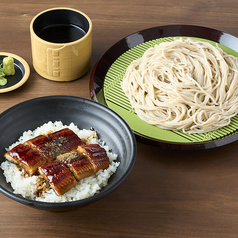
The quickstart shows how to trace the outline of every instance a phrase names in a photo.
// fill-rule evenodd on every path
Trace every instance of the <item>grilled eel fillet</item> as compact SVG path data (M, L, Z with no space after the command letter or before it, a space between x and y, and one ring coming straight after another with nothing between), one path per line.
M50 162L43 165L39 167L39 173L48 181L50 185L59 196L62 195L70 189L77 184L77 182L75 178L68 168L61 162L57 160Z
M67 128L47 135L40 135L21 144L13 148L4 155L7 160L16 164L21 167L31 176L35 174L41 174L54 190L57 195L62 195L71 188L76 185L77 181L96 173L101 169L109 168L108 167L110 163L109 159L104 148L97 144L84 145L82 141L74 132Z
M19 144L19 145L13 148L4 155L6 159L24 168L25 171L31 176L38 173L38 167L43 164L54 160L59 155L77 148L77 146L83 144L82 140L71 130L66 128L47 135L40 135L34 138L27 141L23 144Z
M79 144L80 145L83 144L82 140L71 130L67 128L66 128L64 129L63 129L47 135L40 135L24 143L30 146L38 151L46 158L48 162L55 160L58 155L69 152L77 148Z
M28 145L23 144L19 144L9 151L4 155L7 160L18 165L20 167L21 167L31 176L38 173L38 167L41 165L45 164L47 161L39 152L33 149Z
M59 195L63 195L69 189L75 185L72 180L72 176L76 178L77 181L87 177L96 173L101 169L107 169L110 163L106 152L104 148L100 147L100 145L96 144L90 144L88 145L82 145L78 146L77 150L66 153L58 156L56 160L45 164L39 167L38 169L41 175L48 181L51 186L56 192ZM64 170L66 166L71 175L67 174L57 172L57 174L53 173L53 175L48 171L54 171L60 169ZM64 178L58 180L52 181L52 176L57 178L58 175ZM59 162L61 165L60 168L58 163L55 162ZM47 169L44 168L47 167Z
M94 167L93 166L87 158L87 157L81 154L77 151L76 150L59 156L58 155L57 160L58 160L65 164L74 175L77 180L78 181L89 176L90 176L95 173Z
M104 148L97 144L90 144L88 145L79 145L77 149L77 151L81 154L85 155L94 167L94 172L97 173L100 169L104 169L108 168L109 164L110 164L109 159Z

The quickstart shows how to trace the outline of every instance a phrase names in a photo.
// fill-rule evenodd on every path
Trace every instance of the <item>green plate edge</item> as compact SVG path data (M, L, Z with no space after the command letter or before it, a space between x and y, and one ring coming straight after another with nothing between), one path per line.
M235 134L238 128L238 115L237 115L231 119L231 123L227 126L211 132L203 133L187 134L180 131L162 129L155 126L149 124L145 122L137 116L134 110L131 106L129 100L126 96L121 87L121 83L127 68L133 60L140 58L148 48L152 47L157 44L160 44L161 42L172 41L176 38L187 38L196 39L202 41L208 42L213 45L218 45L222 50L228 54L238 57L238 52L218 43L209 40L193 37L179 36L177 37L169 37L161 38L146 42L136 46L132 48L124 53L112 64L107 73L104 80L103 92L107 106L118 113L128 124L131 128L135 134L148 138L155 140L176 143L201 143L221 139L228 136Z

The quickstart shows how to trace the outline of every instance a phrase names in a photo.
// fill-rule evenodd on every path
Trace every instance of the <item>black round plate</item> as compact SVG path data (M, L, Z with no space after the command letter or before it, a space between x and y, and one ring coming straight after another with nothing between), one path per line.
M221 31L214 29L200 26L188 25L167 25L147 29L137 32L126 37L122 39L112 46L101 58L95 66L93 70L91 75L90 86L90 95L92 99L101 103L107 106L103 90L104 80L107 73L112 64L124 53L134 47L138 45L152 40L161 38L166 37L177 37L175 36L194 37L201 38L219 43L237 52L238 52L238 38ZM166 141L158 140L148 137L144 135L140 135L135 133L136 139L141 142L148 144L166 148L191 150L196 149L207 149L222 146L238 140L238 133L235 133L226 137L216 140L206 142L202 143L175 143Z

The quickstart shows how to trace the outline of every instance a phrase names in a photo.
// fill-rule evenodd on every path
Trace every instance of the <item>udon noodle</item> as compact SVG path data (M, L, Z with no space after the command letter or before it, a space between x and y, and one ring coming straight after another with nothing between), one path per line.
M231 117L235 116L238 112L238 62L237 58L224 52L218 47L213 46L209 43L196 40L180 38L170 42L165 42L148 49L141 58L133 61L128 67L122 82L122 88L129 99L132 106L139 117L148 123L165 129L176 130L181 130L186 133L201 133L215 130L229 124Z

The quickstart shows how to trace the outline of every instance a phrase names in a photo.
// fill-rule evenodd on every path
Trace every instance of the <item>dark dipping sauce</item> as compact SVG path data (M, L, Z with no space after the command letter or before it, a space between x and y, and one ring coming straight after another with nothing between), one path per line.
M56 25L51 25L47 26L41 30L38 34L39 37L44 40L49 42L56 43L67 43L75 41L82 38L82 37L86 35L86 33L83 29L78 26L71 24L54 24Z

